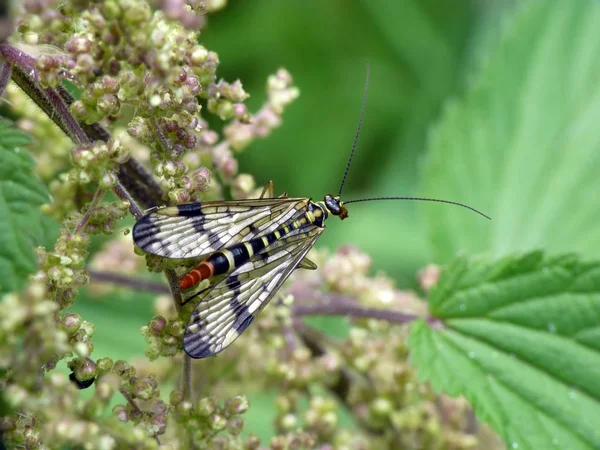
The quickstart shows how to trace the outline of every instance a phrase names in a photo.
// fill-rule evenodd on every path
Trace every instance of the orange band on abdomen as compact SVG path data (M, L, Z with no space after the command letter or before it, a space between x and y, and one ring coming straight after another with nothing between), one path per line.
M213 276L213 268L211 264L203 261L195 268L186 274L180 279L179 284L181 289L188 289L196 285L202 281L209 278Z

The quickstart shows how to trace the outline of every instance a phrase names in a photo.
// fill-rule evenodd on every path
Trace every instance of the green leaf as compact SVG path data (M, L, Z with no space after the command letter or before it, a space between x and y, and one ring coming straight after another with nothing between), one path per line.
M0 120L0 190L0 272L2 276L0 283L0 294L16 290L22 287L27 276L35 270L36 266L35 246L49 242L49 235L56 233L55 223L41 213L40 206L50 200L46 190L33 173L34 162L30 156L23 148L31 140L26 134L10 126L8 122Z
M426 217L437 261L448 261L460 251L471 253L484 252L497 256L540 248L557 252L574 251L590 257L600 251L600 211L596 196L600 189L600 135L597 130L600 119L600 41L595 38L600 27L600 3L594 0L579 0L564 2L527 1L522 3L506 26L504 36L488 55L487 63L464 99L448 104L443 118L432 134L423 180L424 194L464 202L489 214L493 219L491 224L460 208L420 206Z
M438 283L431 291L429 302L432 319L413 324L410 339L412 362L417 366L420 378L431 381L434 387L453 396L464 395L469 399L479 417L490 424L503 438L511 449L600 449L600 319L600 263L582 263L573 254L550 258L537 251L519 256L509 256L494 262L459 258L443 271Z
M368 187L368 191L378 195L414 195L419 173L419 158L425 143L428 129L432 121L436 119L446 98L453 93L461 83L463 54L469 42L469 33L472 26L472 5L468 2L440 2L436 0L406 0L401 2L385 0L372 0L363 3L377 29L385 38L384 44L394 51L393 63L404 68L405 83L413 87L400 97L392 97L396 102L395 111L391 111L394 135L379 152L390 152L388 159L380 161L379 174ZM417 205L407 204L400 207L405 214L413 217ZM372 83L371 91L388 90L389 86ZM373 111L373 103L370 98L368 110ZM412 223L412 231L416 236L415 229L417 224ZM368 147L363 139L360 147ZM375 65L374 72L382 69ZM378 123L385 119L377 116ZM389 84L398 83L392 80Z

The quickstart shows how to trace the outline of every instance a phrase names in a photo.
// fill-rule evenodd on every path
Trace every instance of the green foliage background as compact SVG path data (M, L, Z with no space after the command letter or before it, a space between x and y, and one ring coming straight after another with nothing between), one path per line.
M300 196L320 198L327 192L337 192L352 143L359 115L365 75L365 61L369 59L372 69L368 105L356 156L343 197L347 199L370 196L420 195L424 159L427 155L427 136L449 98L461 95L468 86L482 54L496 32L500 18L511 2L435 1L434 0L351 2L234 2L211 18L203 37L208 47L214 49L226 63L219 70L228 79L240 77L253 97L248 104L259 106L263 97L263 79L280 65L289 69L301 91L301 97L284 116L285 125L266 140L257 142L241 156L241 170L254 174L259 184L273 178L277 190ZM352 205L348 222L332 224L318 244L331 248L351 242L372 255L375 268L384 270L405 284L412 284L416 269L433 260L418 213L419 205L411 202L381 203ZM461 192L461 196L449 199L467 203L486 211L490 205L475 202L475 192ZM466 211L458 211L481 228L489 225ZM425 208L438 209L443 215L450 207L426 204ZM428 194L444 199L447 193L442 189ZM466 179L465 184L473 186L474 180Z
M596 129L600 115L597 31L600 27L600 10L595 1L407 0L274 2L269 0L233 1L226 9L210 17L202 42L221 57L220 75L228 79L240 78L253 97L248 104L256 109L262 103L265 77L282 65L292 72L302 97L284 114L284 125L266 140L256 142L240 156L240 171L253 174L259 184L273 179L278 192L317 198L337 192L352 143L361 103L366 59L370 60L372 73L369 100L357 153L343 198L391 195L424 195L466 203L492 216L491 223L465 210L451 206L406 202L350 205L351 221L331 224L318 245L332 249L344 243L353 243L372 256L374 269L382 269L398 280L400 286L413 287L416 271L427 263L446 263L458 253L499 255L538 248L553 251L575 251L587 257L597 256L598 243L597 210L599 141ZM120 359L144 350L143 338L136 332L151 315L151 305L137 297L128 302L79 303L82 314L97 323L95 342L98 353ZM260 405L264 398L257 396L248 416L248 428L268 437L270 404ZM127 332L121 338L127 345L114 345L114 326L103 327L101 314ZM123 309L109 312L107 306Z

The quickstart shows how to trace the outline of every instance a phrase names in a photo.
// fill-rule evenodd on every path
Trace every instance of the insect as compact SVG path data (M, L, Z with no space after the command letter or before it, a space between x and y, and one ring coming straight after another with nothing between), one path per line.
M194 258L200 261L198 265L179 279L184 301L196 300L196 306L190 318L184 334L183 345L186 352L191 358L204 358L221 352L246 330L278 291L289 276L297 268L316 269L316 264L305 257L325 229L325 220L334 215L343 220L348 217L347 204L383 200L414 200L447 203L465 207L489 219L486 215L464 204L439 199L408 197L363 198L344 202L340 199L356 147L364 115L368 90L369 70L367 65L367 77L359 123L338 195L327 194L321 202L307 198L295 198L284 195L273 199L274 190L272 182L267 183L259 199L215 201L157 208L141 218L133 227L133 238L136 245L146 252L167 258L182 259ZM211 284L205 287L203 280L209 280Z

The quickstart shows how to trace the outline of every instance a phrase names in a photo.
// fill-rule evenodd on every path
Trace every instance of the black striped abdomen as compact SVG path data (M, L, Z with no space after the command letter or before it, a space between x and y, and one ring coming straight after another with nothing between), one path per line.
M222 250L213 253L196 267L186 274L180 280L180 289L189 289L204 280L219 275L226 274L246 263L255 255L261 252L270 245L284 237L308 224L312 224L311 216L305 215L299 219L290 221L277 229L260 237L256 237L245 242L241 242Z

